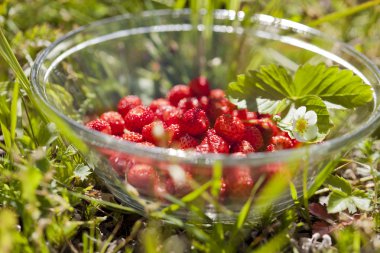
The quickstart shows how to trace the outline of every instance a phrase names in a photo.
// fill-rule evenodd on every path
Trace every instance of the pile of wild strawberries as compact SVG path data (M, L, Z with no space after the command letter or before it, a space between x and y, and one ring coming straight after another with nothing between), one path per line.
M273 151L292 148L298 144L295 140L289 137L287 133L280 130L272 120L270 114L261 114L243 109L239 109L227 99L223 90L217 89L211 89L208 80L204 77L199 77L192 80L186 85L177 85L172 87L165 98L159 98L152 101L149 106L143 105L139 97L131 95L122 98L119 102L116 111L109 111L101 114L99 118L86 123L86 127L129 141L149 146L156 146L187 150L191 149L201 153L235 153L244 154L262 151Z
M272 119L270 114L262 114L244 109L239 109L227 99L223 90L217 89L211 89L208 80L204 77L197 77L185 85L180 84L172 87L165 98L154 99L148 106L143 105L139 97L131 95L124 97L118 102L117 111L109 111L102 114L98 118L87 123L87 127L135 143L148 146L156 146L186 150L194 150L201 153L224 153L242 157L251 152L270 151L293 148L299 145L295 140L289 137L287 133L280 130ZM190 183L192 179L199 182L212 178L210 168L177 166L177 174L186 180L177 179L166 165L162 168L159 164L150 164L146 161L141 162L132 157L126 157L120 154L114 154L109 157L109 161L115 171L142 194L161 198L167 194L182 196L193 190ZM274 164L253 169L242 166L224 169L220 189L220 200L231 199L240 199L248 197L258 177L263 175L267 178L281 170L281 165Z

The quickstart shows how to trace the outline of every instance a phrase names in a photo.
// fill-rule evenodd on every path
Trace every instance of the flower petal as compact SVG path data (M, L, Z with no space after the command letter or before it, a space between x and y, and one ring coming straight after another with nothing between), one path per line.
M296 110L294 114L294 119L297 120L300 118L303 118L305 114L306 110L306 107L304 106L302 106L297 109Z
M308 111L305 114L305 118L307 121L309 125L315 125L317 122L317 114L312 110Z
M318 127L316 125L312 125L308 127L303 136L307 141L310 141L316 138L318 134Z
M302 142L308 141L303 137L303 135L298 132L294 131L293 132L294 137L297 141Z

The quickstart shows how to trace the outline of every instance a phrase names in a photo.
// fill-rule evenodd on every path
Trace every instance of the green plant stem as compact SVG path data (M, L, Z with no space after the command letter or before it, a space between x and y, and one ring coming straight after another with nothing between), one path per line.
M344 18L346 17L357 13L380 4L380 0L372 0L374 1L369 1L353 7L342 11L338 11L322 17L318 19L308 23L309 26L317 26L323 23L330 22L335 20Z

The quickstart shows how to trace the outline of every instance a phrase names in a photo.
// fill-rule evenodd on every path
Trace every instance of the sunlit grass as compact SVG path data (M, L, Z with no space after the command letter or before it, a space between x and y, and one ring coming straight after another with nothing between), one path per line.
M318 27L323 24L326 31L336 31L335 37L345 33L344 41L352 41L361 40L360 49L372 59L379 62L380 52L378 42L374 37L379 36L379 1L370 1L351 5L333 0L328 9L318 6L319 1L309 1L285 4L279 4L280 1L183 1L102 1L52 1L48 3L38 0L33 3L14 1L0 2L0 79L0 124L1 128L0 155L0 252L131 252L136 249L148 252L160 252L185 248L194 252L278 252L282 249L294 252L301 236L311 238L317 217L309 215L308 204L318 202L320 197L330 192L330 185L324 185L325 192L317 192L331 174L346 176L342 171L369 166L371 177L368 181L350 178L354 188L366 190L374 206L373 211L358 211L361 223L334 217L339 230L329 233L335 238L334 245L324 250L331 253L336 249L342 252L359 252L364 245L374 248L374 242L380 226L378 208L378 144L372 140L367 140L352 152L345 154L344 158L358 161L355 166L336 171L343 159L339 157L331 161L321 170L311 186L304 188L303 200L293 191L295 206L276 217L267 212L263 213L260 222L247 223L248 217L257 204L268 204L266 211L270 211L270 203L264 203L269 199L275 200L283 189L288 187L288 181L275 178L262 192L258 193L259 181L251 194L257 199L249 198L240 211L234 224L224 224L209 219L193 201L199 197L214 204L217 209L226 214L230 212L217 204L222 167L215 164L212 179L181 199L171 198L172 204L162 211L151 212L148 217L142 217L129 207L119 204L105 188L95 175L91 174L84 182L74 175L75 167L86 163L78 151L86 152L86 146L73 135L69 127L33 96L27 74L35 54L45 46L34 42L47 38L54 39L78 25L83 25L100 18L130 12L135 12L155 8L207 8L211 10L218 8L241 9L250 14L261 12L295 20ZM207 225L181 220L171 214L183 207L197 214ZM21 49L28 44L27 49L17 51L18 60L14 54L15 48ZM39 34L33 27L44 24ZM342 23L342 17L351 19ZM368 230L363 224L374 228ZM66 145L72 143L76 148Z

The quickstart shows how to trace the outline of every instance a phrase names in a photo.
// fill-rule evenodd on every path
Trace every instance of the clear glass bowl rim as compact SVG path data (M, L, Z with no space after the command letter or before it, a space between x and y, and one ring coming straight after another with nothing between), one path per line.
M43 86L38 78L40 70L45 60L54 49L63 42L88 29L123 20L134 18L144 18L175 15L190 15L191 11L187 9L182 10L159 10L147 11L137 14L126 14L100 20L78 28L68 33L57 40L44 50L39 53L32 67L30 76L33 91L39 100L47 106L47 108L66 122L70 126L74 133L80 133L80 139L89 141L93 145L126 154L144 156L144 157L164 161L179 161L190 164L214 164L217 160L227 165L243 164L254 165L283 162L296 159L301 159L311 155L315 158L317 157L321 158L363 138L373 132L380 124L380 108L373 111L369 119L358 128L347 134L316 144L309 145L301 148L282 150L274 152L260 152L248 154L246 157L238 157L225 154L202 154L190 151L186 151L157 147L147 147L130 142L115 139L114 137L91 130L63 114L52 106L44 95ZM298 33L302 32L319 37L330 42L337 43L347 52L357 57L362 63L373 75L377 81L374 85L380 85L380 70L366 56L357 51L349 45L334 39L315 29L296 22L263 14L256 14L251 18L256 22L266 24L274 24L282 30L288 29L292 29ZM219 19L234 20L237 14L237 19L241 20L245 17L243 11L236 12L231 10L214 10L214 17Z

